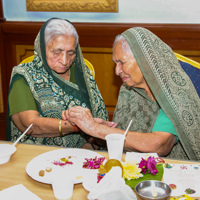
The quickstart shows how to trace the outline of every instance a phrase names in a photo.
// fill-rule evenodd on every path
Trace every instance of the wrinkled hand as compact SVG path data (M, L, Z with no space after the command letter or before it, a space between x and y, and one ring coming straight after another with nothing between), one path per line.
M89 109L79 106L74 106L76 107L72 107L65 111L62 111L62 119L65 120L69 120L72 125L76 125L82 130L86 133L92 135L93 129L94 131L97 124L98 124L94 119Z
M62 111L61 116L61 117L64 121L68 120L72 125L76 125L72 122L70 122L69 117L69 108L68 110Z
M104 119L98 118L94 118L95 122L97 122L97 123L105 125L111 127L116 128L117 127L117 123L103 120Z
M63 120L68 120L69 116L69 111L67 110L63 111L62 110L61 116Z

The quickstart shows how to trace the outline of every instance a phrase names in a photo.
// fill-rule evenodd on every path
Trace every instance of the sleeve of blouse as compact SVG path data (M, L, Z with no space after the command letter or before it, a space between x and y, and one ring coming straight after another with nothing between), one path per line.
M13 86L10 92L8 99L9 100L10 114L9 114L10 116L19 112L25 111L28 110L37 110L37 106L35 100L31 91L29 87L26 83L24 79L22 78L18 78L13 84Z
M177 143L178 139L177 133L174 126L170 120L167 116L161 108L158 116L154 124L152 131L153 132L155 131L168 132L176 136L176 141Z

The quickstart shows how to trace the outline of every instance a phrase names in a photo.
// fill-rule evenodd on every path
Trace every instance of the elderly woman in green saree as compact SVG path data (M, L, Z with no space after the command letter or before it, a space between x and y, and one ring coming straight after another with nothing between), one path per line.
M21 142L26 143L53 145L68 147L85 148L92 148L87 142L88 136L70 123L61 119L61 112L73 106L79 106L90 109L98 123L103 123L111 126L115 123L107 122L108 118L107 112L101 95L94 79L84 62L81 50L78 42L79 38L76 29L69 21L62 19L57 19L53 18L44 23L40 31L35 40L34 47L34 61L19 65L13 68L9 89L9 97L7 123L7 140L15 141L26 128L31 124L33 125Z
M115 73L122 78L123 83L120 89L118 100L114 114L113 121L118 124L117 128L107 127L103 125L96 123L88 109L75 107L71 108L67 111L62 113L62 117L69 120L90 135L104 139L106 135L114 133L124 134L124 130L128 127L130 120L133 120L125 140L124 148L126 151L149 152L155 152L160 156L172 158L196 160L200 160L200 101L197 93L190 79L181 67L175 55L170 47L154 34L145 28L136 27L127 30L120 35L116 37L113 47L113 60L116 64Z

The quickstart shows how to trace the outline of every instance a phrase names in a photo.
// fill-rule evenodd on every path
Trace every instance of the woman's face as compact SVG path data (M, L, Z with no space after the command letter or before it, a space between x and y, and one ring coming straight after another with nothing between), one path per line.
M57 73L61 76L64 76L68 71L74 60L76 52L75 53L76 47L76 40L74 36L59 35L52 39L46 46L46 59L49 66L51 70L55 71Z
M143 75L132 53L127 54L122 48L121 45L122 40L121 40L115 44L113 48L113 60L116 64L116 66L115 71L116 75L120 76L123 82L127 84L125 85L131 86L143 88L143 84L145 84L146 83L144 79Z

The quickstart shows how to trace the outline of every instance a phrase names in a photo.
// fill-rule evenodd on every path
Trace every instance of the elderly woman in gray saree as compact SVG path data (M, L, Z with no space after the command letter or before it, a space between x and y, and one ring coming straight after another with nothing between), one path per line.
M127 134L125 142L125 150L131 151L148 152L155 152L160 156L182 159L200 160L200 101L197 93L190 79L181 67L175 55L169 46L147 29L136 27L127 30L120 35L116 37L113 47L113 60L116 64L116 74L122 78L123 83L121 87L115 111L113 120L118 124L117 128L112 128L98 124L93 120L89 110L85 109L78 110L76 106L61 114L84 130L87 127L86 133L104 139L106 135L114 133L123 134L132 118L133 122Z
M20 142L31 143L53 145L68 147L81 147L90 148L91 146L86 145L88 136L82 132L79 131L77 127L73 126L67 121L61 120L61 112L73 106L81 106L90 109L95 118L102 118L97 122L106 124L111 126L114 124L103 120L108 120L107 112L101 95L95 81L88 68L86 67L78 41L78 35L74 26L67 20L53 18L45 22L35 40L34 47L34 61L19 65L13 68L9 89L9 96L7 124L7 140L15 141L24 130L31 124L33 124L32 128Z

